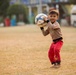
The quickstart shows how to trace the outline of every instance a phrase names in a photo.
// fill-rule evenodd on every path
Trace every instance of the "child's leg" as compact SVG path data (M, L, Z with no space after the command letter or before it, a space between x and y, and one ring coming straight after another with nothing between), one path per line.
M63 44L63 42L62 41L58 41L54 46L55 59L58 64L60 64L61 60L60 54L60 50Z
M52 43L48 52L48 56L51 63L54 64L55 63L54 56L54 43Z

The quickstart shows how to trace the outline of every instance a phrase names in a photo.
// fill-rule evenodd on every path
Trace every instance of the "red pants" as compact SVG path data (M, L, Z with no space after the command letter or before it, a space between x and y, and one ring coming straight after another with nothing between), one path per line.
M60 54L60 50L63 44L63 41L59 40L61 41L59 41L55 43L53 42L50 47L48 54L48 56L50 60L50 61L52 64L56 62L60 62L61 61Z

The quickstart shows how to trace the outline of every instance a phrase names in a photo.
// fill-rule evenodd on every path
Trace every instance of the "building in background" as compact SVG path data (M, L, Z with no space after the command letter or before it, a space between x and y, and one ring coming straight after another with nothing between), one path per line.
M76 6L75 4L71 10L71 25L75 26L76 28Z
M58 10L59 8L60 14L60 19L64 17L69 14L70 14L70 8L69 10L70 6L70 5L71 4L67 5L69 1L70 0L11 0L10 3L10 5L17 3L18 4L23 4L27 6L29 10L28 13L29 11L28 15L29 13L29 20L31 21L31 19L34 20L33 17L34 19L36 15L43 12L43 13L47 14L47 12L50 6L51 8L52 6L57 8ZM30 23L34 23L35 22L30 22Z
M51 0L11 0L10 3L10 5L15 4L23 4L27 6L28 8L28 13L29 11L28 15L29 13L29 19L30 23L34 23L32 20L34 19L36 15L43 12L43 13L47 14L47 12L49 8L48 3L51 3Z
M48 4L46 3L51 3L51 0L11 0L10 3L10 5L15 4L15 3L27 5L27 6L29 10L29 16L32 16L33 14L36 15L39 13L44 12L48 10Z

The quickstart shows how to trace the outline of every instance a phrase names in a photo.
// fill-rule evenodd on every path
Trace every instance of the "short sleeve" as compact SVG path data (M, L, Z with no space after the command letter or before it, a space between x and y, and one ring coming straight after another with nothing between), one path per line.
M58 22L56 22L52 25L53 29L57 29L61 27L60 26Z

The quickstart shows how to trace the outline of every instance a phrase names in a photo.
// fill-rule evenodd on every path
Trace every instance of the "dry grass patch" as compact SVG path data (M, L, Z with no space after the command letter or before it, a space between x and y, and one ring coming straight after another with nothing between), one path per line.
M37 26L33 25L25 25L27 26L15 27L8 27L0 28L0 75L76 75L76 28L70 27L61 27L62 29L62 31L64 39L64 43L61 53L62 59L62 63L61 67L57 69L55 68L51 68L50 69L51 65L47 56L47 54L49 47L51 43L51 40L50 35L45 37L42 34L40 30Z

